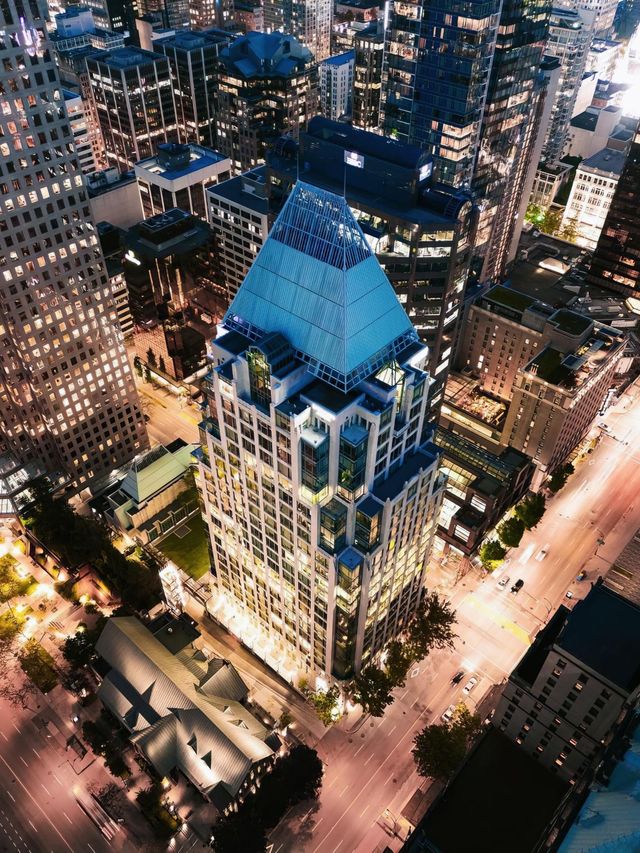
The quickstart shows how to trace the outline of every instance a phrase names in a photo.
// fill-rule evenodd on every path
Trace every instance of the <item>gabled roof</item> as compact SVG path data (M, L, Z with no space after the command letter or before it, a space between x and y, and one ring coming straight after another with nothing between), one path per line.
M189 468L191 453L196 446L192 444L182 447L174 452L161 445L152 448L134 459L125 477L121 483L119 490L132 500L138 505L147 500L176 480L182 477Z
M135 617L119 617L109 619L96 645L97 653L113 668L99 689L100 699L133 731L132 740L140 746L159 773L165 775L177 766L205 793L221 785L231 798L237 793L252 766L270 757L274 751L268 743L270 732L238 700L244 684L230 664L223 662L209 667L201 689L202 673L187 668L182 660L175 656Z
M298 181L225 316L224 325L256 342L268 332L281 332L313 374L342 391L348 391L384 364L395 357L418 336L343 197Z

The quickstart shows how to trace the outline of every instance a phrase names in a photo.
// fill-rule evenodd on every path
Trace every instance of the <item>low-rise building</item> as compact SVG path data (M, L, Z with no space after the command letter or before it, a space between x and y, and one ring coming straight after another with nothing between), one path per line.
M247 707L248 690L237 671L229 662L209 655L193 635L180 630L180 624L150 623L148 627L134 617L110 618L97 642L96 651L108 670L98 690L98 698L129 732L132 744L151 765L159 777L167 777L178 772L222 812L251 787L272 764L281 744L275 731L267 728Z
M231 174L230 160L212 149L193 144L160 143L155 155L138 163L134 167L144 218L148 218L174 208L179 208L206 220L207 214L206 191L208 187L228 179Z
M595 249L612 201L613 195L626 160L626 151L609 148L605 148L578 165L562 221L562 228L571 227L575 229L575 242L591 250Z
M198 509L198 500L191 475L192 454L197 445L185 443L181 438L167 445L158 445L137 456L125 469L120 471L115 481L90 504L93 510L104 517L115 530L128 536L143 545L153 541L179 524L189 515Z
M574 784L594 771L602 755L625 720L634 713L640 688L640 607L605 587L599 579L584 599L577 602L572 611L562 605L537 636L534 642L510 676L492 722L523 750L560 778Z
M97 222L106 221L120 228L131 228L143 218L141 203L134 172L121 173L115 166L108 169L92 173L86 177L86 187L93 219Z
M232 300L267 237L269 229L269 207L264 165L207 189L208 217L214 236L218 277L228 303Z

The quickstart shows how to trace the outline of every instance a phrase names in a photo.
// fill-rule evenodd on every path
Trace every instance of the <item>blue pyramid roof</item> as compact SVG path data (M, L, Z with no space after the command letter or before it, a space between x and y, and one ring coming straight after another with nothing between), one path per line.
M344 198L298 181L226 314L223 324L257 342L267 332L279 332L287 338L298 358L307 364L312 373L340 390L348 391L416 340L418 336Z

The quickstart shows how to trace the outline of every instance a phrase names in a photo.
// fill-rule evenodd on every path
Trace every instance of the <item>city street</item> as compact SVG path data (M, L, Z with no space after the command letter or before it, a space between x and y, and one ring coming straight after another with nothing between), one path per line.
M502 681L520 658L535 634L561 602L571 606L589 590L589 583L606 570L640 524L638 494L640 490L640 452L635 453L640 437L640 419L628 396L604 417L611 431L580 465L563 490L550 501L546 514L536 529L526 534L519 548L511 553L503 572L511 577L506 590L497 586L498 577L469 573L450 593L443 587L458 614L456 651L436 652L411 670L406 685L382 719L366 720L359 730L350 734L335 727L326 734L317 747L326 767L323 789L317 806L294 809L271 834L272 853L304 850L313 853L371 853L377 844L392 844L392 831L381 817L388 807L396 816L421 782L414 770L411 752L413 736L426 724L437 721L448 705L461 699L464 682L454 687L450 679L460 670L481 680L466 702L473 709L492 684ZM517 596L510 593L510 586L521 577L525 585ZM580 584L574 580L582 567L587 569L588 578ZM548 553L541 561L536 559L542 549ZM566 591L571 590L575 598L566 599Z

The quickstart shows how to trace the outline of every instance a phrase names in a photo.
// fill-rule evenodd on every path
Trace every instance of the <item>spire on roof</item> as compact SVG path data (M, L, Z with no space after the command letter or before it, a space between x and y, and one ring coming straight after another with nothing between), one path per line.
M225 327L239 332L255 342L268 333L279 332L289 341L298 359L304 362L313 374L342 391L348 391L399 354L411 343L418 340L418 336L344 198L298 180L224 318Z

